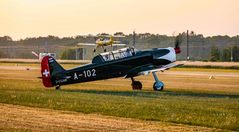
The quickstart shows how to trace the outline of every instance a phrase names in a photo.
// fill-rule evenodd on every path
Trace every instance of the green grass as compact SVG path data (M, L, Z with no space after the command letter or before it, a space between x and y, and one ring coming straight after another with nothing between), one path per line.
M0 66L29 66L40 67L40 64L38 63L15 63L11 62L13 63L9 62L0 62Z
M185 66L187 67L175 67L169 70L176 71L189 71L204 72L226 72L239 73L239 70L235 69L219 68L214 69L216 68L207 68L201 67L197 68L189 67Z
M57 91L53 89L46 89L42 87L41 80L28 80L0 79L0 102L4 103L36 107L47 108L51 109L73 111L85 113L95 113L105 115L140 119L145 120L151 120L167 122L171 122L185 124L202 126L233 130L239 130L239 95L235 94L211 92L199 91L184 91L180 90L174 91L168 90L162 92L146 91L116 90L112 90L111 86L104 86L109 88L109 90L103 90L76 88L77 85L65 86L64 89ZM92 87L92 85L88 83L78 84L81 87Z
M180 67L187 68L200 68L213 69L230 69L239 70L239 66L214 66L210 65L200 66L188 65L184 65Z

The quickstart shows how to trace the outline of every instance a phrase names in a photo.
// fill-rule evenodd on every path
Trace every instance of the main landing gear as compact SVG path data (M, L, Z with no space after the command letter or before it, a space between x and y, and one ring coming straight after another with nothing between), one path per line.
M106 49L103 45L102 48L105 53L106 51Z
M131 77L132 82L131 85L133 90L141 90L142 88L142 83L139 81L135 81L133 77Z
M58 85L54 88L57 90L60 90L60 85Z
M152 73L154 78L155 82L153 85L153 89L156 91L162 91L164 87L164 83L159 80L156 74L156 72L154 72Z
M153 89L156 91L162 91L164 88L164 83L159 80L156 74L156 72L154 72L152 73L155 81L153 85ZM135 81L133 77L131 77L132 82L131 85L133 90L141 90L142 88L142 83L139 81Z

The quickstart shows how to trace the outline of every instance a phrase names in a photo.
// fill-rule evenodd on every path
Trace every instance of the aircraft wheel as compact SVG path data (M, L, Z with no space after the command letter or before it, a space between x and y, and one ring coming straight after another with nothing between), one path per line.
M156 91L162 91L164 88L164 84L161 82L155 82L153 85L153 89Z
M142 88L142 83L139 81L135 81L131 84L134 91L135 90L141 90Z
M106 49L104 49L104 52L106 52Z
M60 89L60 85L57 85L55 89L58 90Z
M93 52L96 52L96 49L93 49Z

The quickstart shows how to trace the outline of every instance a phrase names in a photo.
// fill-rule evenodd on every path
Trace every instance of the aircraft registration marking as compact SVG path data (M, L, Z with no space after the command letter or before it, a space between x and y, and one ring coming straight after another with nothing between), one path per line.
M56 84L67 82L67 79L62 79L60 80L56 80Z
M96 70L94 69L90 69L92 70L84 70L83 73L85 78L93 77L96 76Z
M89 70L84 70L82 74L78 74L77 76L77 73L74 73L74 80L78 80L80 76L81 78L83 76L85 78L95 77L96 75L96 70L95 69L91 69Z

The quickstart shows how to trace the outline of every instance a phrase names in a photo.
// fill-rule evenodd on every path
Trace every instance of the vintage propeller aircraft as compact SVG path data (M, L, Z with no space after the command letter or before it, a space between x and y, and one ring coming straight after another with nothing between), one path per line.
M117 46L126 46L126 44L121 44L121 42L119 41L115 41L114 38L117 38L115 37L120 38L125 36L120 36L104 35L101 35L97 36L97 40L96 38L95 44L91 43L78 43L77 46L94 46L93 52L96 52L96 49L99 47L103 47L101 48L105 51L103 52L106 52L105 46L112 46L110 47Z
M80 66L72 69L66 70L61 66L57 63L55 59L49 56L44 57L41 62L41 68L42 80L45 87L52 87L56 86L56 90L60 88L60 86L70 84L100 80L119 77L131 78L132 82L131 86L134 89L142 89L142 83L134 79L135 76L144 75L152 73L155 81L153 85L153 89L157 91L161 91L164 87L164 83L160 81L157 77L156 72L161 71L167 70L172 67L178 66L179 65L172 63L176 61L176 54L181 52L179 45L180 41L177 36L176 39L175 48L170 47L166 48L157 48L146 50L139 51L134 48L125 48L115 51L102 53L98 55L93 58L92 63Z

